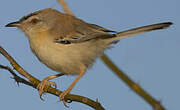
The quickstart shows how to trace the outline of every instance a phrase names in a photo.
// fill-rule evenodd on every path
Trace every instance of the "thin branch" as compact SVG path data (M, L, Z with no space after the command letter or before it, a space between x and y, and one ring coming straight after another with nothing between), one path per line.
M6 66L0 64L0 69L3 69L9 71L12 75L14 80L17 82L17 83L19 87L19 83L22 83L26 85L31 86L34 88L36 88L33 84L22 78L17 75L10 67Z
M62 7L65 12L66 13L70 15L74 16L74 15L68 7L66 2L63 0L58 0L59 3Z
M106 55L103 55L101 58L108 68L109 68L126 84L137 94L142 98L154 108L154 110L165 110L165 108L161 105L160 101L155 101L157 100L150 95L144 90L140 87L140 85L131 80L125 73L124 75L124 72L117 67Z
M40 82L41 81L31 75L22 68L8 53L0 46L0 52L11 64L16 71L21 75L28 79L29 81L26 80L22 78L17 75L16 74L14 71L7 66L0 65L1 70L2 69L5 69L9 71L14 77L14 78L17 82L18 83L22 83L26 85L30 86L34 88L38 87L37 86ZM69 94L65 96L65 100L68 102L70 102L74 101L82 103L87 105L95 109L96 110L104 110L104 109L99 102L95 101L92 100L86 97L81 96L72 94ZM45 89L47 92L48 93L52 94L53 95L58 96L63 92L59 90L51 87L50 86L46 86Z

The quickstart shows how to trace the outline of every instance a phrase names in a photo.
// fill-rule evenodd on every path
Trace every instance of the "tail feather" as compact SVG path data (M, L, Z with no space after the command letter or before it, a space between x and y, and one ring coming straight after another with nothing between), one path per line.
M165 23L161 23L149 25L145 26L132 29L120 32L115 35L118 36L113 38L115 41L115 39L119 40L120 39L129 37L135 35L151 31L156 30L164 29L169 27L169 26L173 24L172 22L163 22Z

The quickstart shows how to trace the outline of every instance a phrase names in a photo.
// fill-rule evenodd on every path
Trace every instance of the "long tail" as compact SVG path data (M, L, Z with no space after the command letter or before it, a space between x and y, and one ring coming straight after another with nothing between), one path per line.
M115 40L126 38L134 35L143 33L155 30L165 29L169 27L169 26L173 24L172 22L163 22L165 23L161 23L149 25L145 26L132 29L120 32L116 34L117 36L112 39Z

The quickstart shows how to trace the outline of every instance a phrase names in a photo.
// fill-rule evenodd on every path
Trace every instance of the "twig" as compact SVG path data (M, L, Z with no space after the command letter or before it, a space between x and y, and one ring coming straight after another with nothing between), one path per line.
M11 64L16 71L23 76L29 80L29 81L26 80L16 75L16 74L13 70L6 66L0 65L1 70L2 69L5 69L9 71L14 77L14 78L18 83L20 82L26 85L30 86L34 88L38 87L37 86L40 82L41 81L31 75L22 68L8 53L0 46L0 52ZM65 96L65 100L68 102L70 102L74 101L82 103L87 105L95 109L96 110L104 110L104 109L99 102L91 100L91 99L81 96L77 95L69 94ZM46 89L48 94L49 93L53 95L58 96L63 92L59 90L51 87L50 86L46 86L48 87L45 87L45 91Z
M62 7L65 12L66 13L70 15L74 16L74 15L68 7L65 1L63 0L58 0L59 3Z
M4 69L8 71L12 74L14 80L17 82L17 83L19 87L19 83L22 83L26 85L31 86L35 88L36 88L33 84L22 78L17 75L10 67L6 66L0 64L0 69Z
M136 83L129 78L125 73L124 75L124 72L117 67L106 55L103 55L101 58L108 68L109 68L126 84L137 94L142 98L154 108L154 110L165 110L165 108L161 105L160 101L157 101L150 95L144 90Z

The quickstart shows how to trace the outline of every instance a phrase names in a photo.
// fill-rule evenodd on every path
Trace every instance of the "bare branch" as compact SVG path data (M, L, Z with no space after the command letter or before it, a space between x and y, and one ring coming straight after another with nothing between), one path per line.
M141 88L139 84L137 84L132 80L121 70L105 55L104 54L101 58L105 64L109 68L126 84L138 95L142 98L154 108L154 110L165 110L165 108L161 105L162 104L158 102L160 101L158 101L150 95L144 90Z
M70 15L73 15L74 17L74 15L68 7L65 1L63 0L58 0L59 3L62 7L65 12L66 13Z
M35 88L36 88L33 84L22 78L17 75L10 67L6 66L0 64L0 68L3 69L4 69L8 71L12 74L14 80L17 82L17 83L19 87L19 83L22 83L26 85L31 86Z

